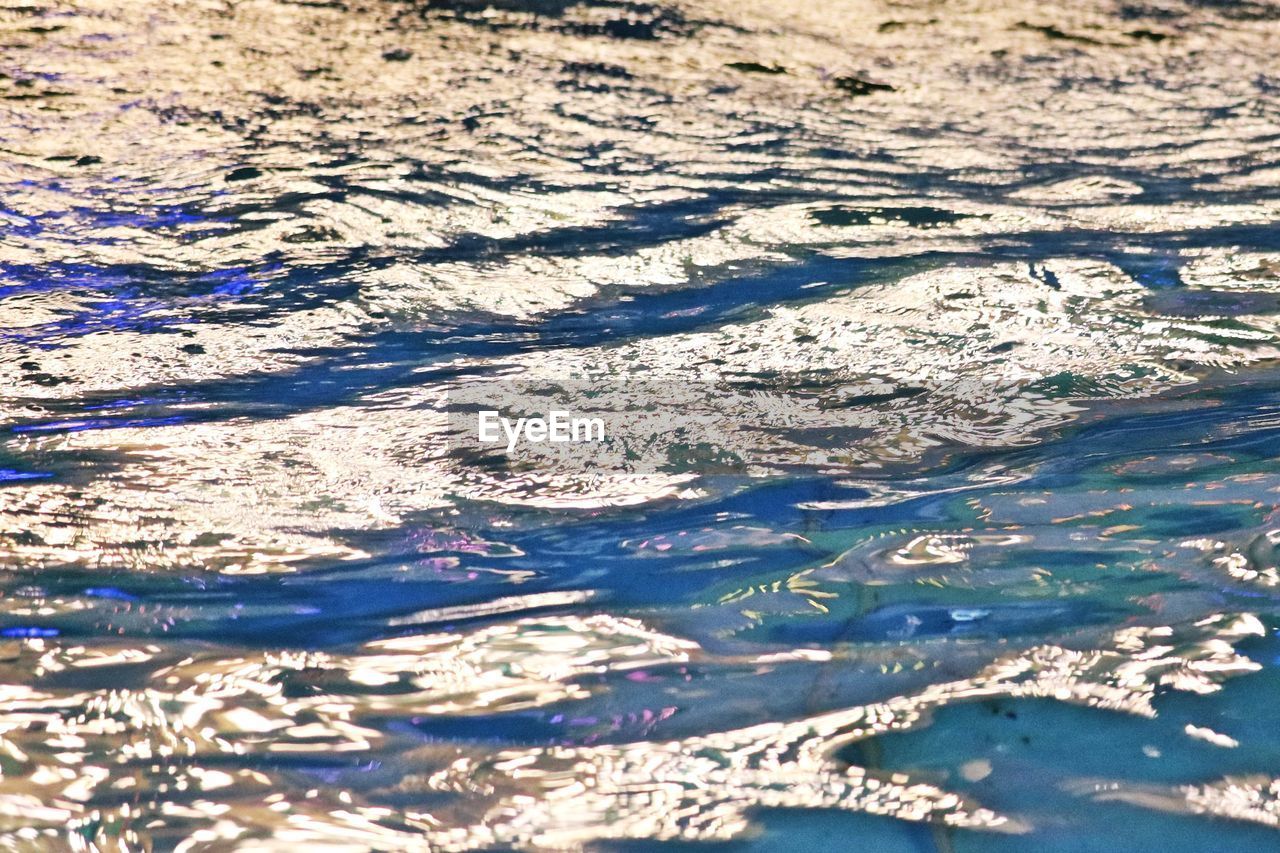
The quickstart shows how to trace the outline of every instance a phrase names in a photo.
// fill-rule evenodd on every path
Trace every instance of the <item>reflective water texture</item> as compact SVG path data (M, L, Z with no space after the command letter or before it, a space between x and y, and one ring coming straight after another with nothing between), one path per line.
M1274 849L1280 842L1280 323L1279 8L1269 2L664 0L368 2L37 0L0 8L0 226L0 846L31 850L299 850L647 849L991 851ZM515 380L644 383L708 428L649 472L527 469L449 451L442 400L461 383Z

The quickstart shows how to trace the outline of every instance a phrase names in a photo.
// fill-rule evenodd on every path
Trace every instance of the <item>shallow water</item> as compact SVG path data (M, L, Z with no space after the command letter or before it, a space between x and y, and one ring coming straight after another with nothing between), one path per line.
M0 412L0 837L9 849L643 849L693 843L692 849L914 851L1272 849L1280 821L1280 515L1280 199L1277 7L1249 2L1083 3L775 2L107 2L0 7ZM580 404L607 395L644 439L618 454L507 459L460 446L451 400L542 395L551 387Z

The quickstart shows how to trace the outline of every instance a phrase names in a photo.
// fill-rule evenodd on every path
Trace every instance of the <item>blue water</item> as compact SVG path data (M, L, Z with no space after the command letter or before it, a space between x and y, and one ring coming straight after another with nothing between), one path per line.
M695 850L1054 851L1274 849L1280 824L1280 513L1280 205L1273 33L1280 11L1265 3L1080 4L1053 10L1034 3L462 2L257 3L227 5L74 3L0 8L0 436L0 845L31 850ZM477 406L524 412L550 403L608 415L608 442L503 452L467 436Z

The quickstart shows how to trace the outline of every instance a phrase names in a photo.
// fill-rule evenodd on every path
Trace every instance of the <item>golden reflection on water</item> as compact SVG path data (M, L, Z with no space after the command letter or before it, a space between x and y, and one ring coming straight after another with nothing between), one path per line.
M82 842L104 846L146 838L167 846L183 838L186 848L225 838L277 850L302 841L331 843L342 837L375 849L471 849L488 845L573 849L600 838L728 838L746 828L746 810L759 807L826 807L1015 832L1026 831L1019 823L903 773L846 765L834 755L843 745L921 724L932 707L996 697L1039 697L1152 717L1151 698L1162 687L1197 693L1217 691L1221 679L1258 669L1230 644L1263 631L1256 619L1212 615L1199 621L1198 636L1177 638L1170 627L1130 628L1111 636L1106 647L1081 652L1047 645L998 660L969 679L933 684L916 693L789 722L772 722L673 741L510 750L432 743L394 755L386 733L355 722L395 715L487 714L588 697L580 679L590 673L633 672L657 665L717 662L692 643L652 631L638 622L601 616L527 619L462 634L409 636L374 642L347 656L286 652L220 660L206 648L176 661L176 648L93 650L32 640L11 643L3 665L12 673L33 671L40 689L9 687L4 695L2 812L11 816L10 840L55 835L68 823ZM287 766L238 767L224 756L309 753L361 755L395 762L406 771L387 785L376 772L365 790L323 786L300 797L284 792L302 790ZM134 686L88 691L55 686L64 674L89 667L103 684L144 664L152 670ZM380 805L448 793L436 808L404 811ZM811 665L800 659L764 667Z
M1106 141L1088 165L1156 168L1213 182L1244 180L1234 164L1263 154L1275 117L1265 100L1204 130L1197 107L1248 97L1239 64L1268 55L1261 21L1232 20L1232 39L1209 39L1192 19L1151 39L1126 34L1105 8L1064 11L1047 38L1038 6L969 4L943 15L855 2L837 17L884 25L831 31L805 6L695 4L652 25L660 39L585 39L612 11L577 5L552 18L516 11L411 14L394 4L357 11L260 1L250 4L140 8L88 3L48 9L38 27L19 9L6 17L25 58L23 99L10 100L9 216L26 226L0 247L10 270L46 266L57 285L0 300L10 330L0 367L9 417L56 427L59 400L296 370L329 346L359 354L377 330L430 328L462 316L529 319L617 289L661 289L794 262L807 250L836 258L974 251L1039 233L1187 231L1271 221L1276 201L1150 202L1135 182L1105 175L1027 183L1020 174L1053 153ZM1041 263L931 269L710 330L503 360L502 369L549 375L661 376L673 380L822 370L832 381L1016 383L977 400L936 397L894 411L880 441L860 441L843 465L912 459L940 441L1017 443L1074 415L1068 400L1041 401L1017 384L1071 372L1097 379L1083 397L1131 397L1277 356L1275 311L1233 311L1229 319L1164 314L1126 270L1078 256L1070 244ZM452 494L539 506L623 505L705 495L671 480L583 484L566 479L499 485L423 456L440 427L431 402L442 388L389 393L373 387L347 403L269 421L129 428L129 405L103 411L123 428L25 439L32 453L107 453L120 461L92 483L50 483L5 496L5 515L31 535L8 548L22 564L199 565L229 573L284 572L309 561L363 556L330 531L365 528L448 503ZM628 251L528 252L518 247L584 228L612 228L635 210L776 185L794 190L838 187L843 203L732 205L701 236L658 235ZM76 264L123 271L138 265L183 281L243 265L235 298L148 281L152 297L101 311L116 294L113 277L77 277ZM1254 289L1273 287L1269 257L1189 247L1183 282L1218 295L1248 276ZM966 179L1005 185L1004 200L912 195L911 170L963 164ZM840 98L828 78L850 71L892 82L893 97ZM743 55L777 58L786 75L733 73ZM583 149L602 145L619 177L602 182ZM433 259L430 252L480 239L497 250ZM841 225L840 210L884 210L857 228ZM323 276L325 286L310 300L288 277ZM210 219L169 217L182 204L203 206ZM934 210L928 228L892 210ZM716 415L748 424L760 416L749 407ZM786 445L753 449L822 463ZM204 407L176 403L171 416L199 419ZM844 160L814 154L828 146L848 151Z
M16 849L576 849L607 838L720 840L742 835L760 807L831 808L1017 834L1036 828L929 777L850 763L845 746L920 727L942 706L1031 696L1153 719L1160 694L1214 694L1222 679L1260 669L1234 647L1266 630L1224 597L1277 586L1275 474L1266 460L1197 453L1127 459L1107 486L1026 487L1039 462L993 462L934 478L924 466L955 448L1037 448L1047 435L1118 402L1147 401L1272 363L1280 353L1280 262L1260 235L1276 218L1274 22L1265 10L1006 2L748 2L455 4L61 1L0 9L5 56L0 73L0 412L9 426L0 460L0 549L5 568L0 649L0 838ZM666 381L664 404L707 426L716 451L757 460L735 479L665 471L584 474L571 464L514 476L444 451L446 398L461 379ZM668 607L644 601L586 546L532 567L503 535L544 529L558 510L593 519L708 502L780 473L829 478L840 491L796 501L800 512L840 512L956 495L961 516L910 529L788 532L726 515L720 528L616 535L653 588L741 565ZM1277 782L1250 776L1171 786L1090 781L1084 796L1276 825ZM930 636L914 612L888 624L859 621L899 587L992 594L1009 636ZM1120 582L1127 609L1035 643L1017 628ZM1231 515L1234 527L1174 537L1150 518L1209 510ZM654 310L656 327L629 326L628 306L684 288L708 295ZM1181 729L1186 738L1225 748L1233 738L1206 719ZM790 643L766 632L815 619L832 633ZM1094 574L1052 565L1054 552L1095 557ZM1224 424L1219 437L1274 426L1273 414ZM943 610L956 625L988 618L978 605ZM289 595L335 589L331 610ZM558 719L530 735L502 727ZM662 576L668 560L709 560ZM823 406L872 396L884 404ZM713 400L703 382L731 384Z

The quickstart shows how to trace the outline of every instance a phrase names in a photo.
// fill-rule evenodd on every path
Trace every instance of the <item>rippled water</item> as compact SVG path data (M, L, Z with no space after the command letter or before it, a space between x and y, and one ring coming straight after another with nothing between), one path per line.
M1279 8L1268 2L758 2L754 0L362 2L35 2L0 6L0 411L0 845L26 850L298 850L644 849L665 842L727 842L731 849L924 851L1273 849L1280 841L1280 449ZM612 388L660 440L647 464L523 466L451 444L450 395L515 381Z

